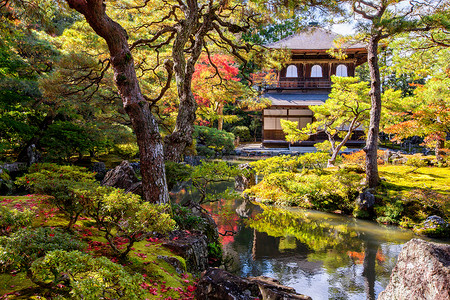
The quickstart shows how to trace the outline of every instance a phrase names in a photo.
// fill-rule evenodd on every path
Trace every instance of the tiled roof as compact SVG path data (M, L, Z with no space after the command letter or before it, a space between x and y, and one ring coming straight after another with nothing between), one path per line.
M330 31L317 27L313 27L306 31L302 32L285 38L277 42L265 45L269 48L276 49L280 49L285 48L293 50L327 50L331 48L337 48L333 41L340 36L339 35ZM361 43L357 43L355 44L347 44L342 48L351 49L358 49L367 47Z
M272 106L301 106L318 105L322 105L328 98L328 94L312 94L290 93L267 93L262 96L272 101Z

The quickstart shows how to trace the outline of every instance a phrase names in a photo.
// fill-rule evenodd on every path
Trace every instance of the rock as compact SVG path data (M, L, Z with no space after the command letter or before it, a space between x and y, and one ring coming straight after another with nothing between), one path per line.
M264 300L299 299L311 299L310 297L296 293L294 289L289 287L284 286L275 280L267 277L246 278L241 278L223 270L215 268L209 268L207 271L203 272L196 289L195 294L195 299L201 300L205 299L212 300L226 300L231 299L247 300L260 299Z
M136 194L142 197L143 197L143 192L142 181L140 181L133 184L127 189L124 191L131 193Z
M401 158L392 159L392 164L397 165L403 165L407 163L407 158L403 157Z
M28 167L27 164L28 163L20 162L16 162L12 163L7 163L0 166L0 169L3 169L7 171L7 173L11 175L12 177L12 173L22 173L26 171Z
M164 256L158 255L157 258L166 261L166 262L174 267L176 272L180 274L184 273L186 270L186 268L177 258L168 256Z
M427 242L419 239L413 239L405 244L399 255L397 263L392 272L389 283L386 289L379 295L378 300L393 300L412 299L419 300L423 299L432 300L450 300L450 245Z
M374 189L367 189L360 193L357 199L356 204L358 205L358 209L361 210L368 211L368 210L373 208L373 206L375 203L375 196L372 194L373 190Z
M423 235L431 237L440 238L446 238L450 237L450 224L442 218L438 216L434 215L433 216L429 216L426 220L419 225L417 225L412 229L416 234Z
M40 161L41 157L41 155L34 144L31 145L27 147L27 162L29 166Z
M235 177L235 189L241 191L242 191L256 184L256 175L251 166L247 163L243 164L239 164L238 168L241 172L241 174Z
M171 250L175 254L180 256L184 258L186 262L186 270L189 272L199 272L204 270L207 268L208 260L208 252L207 239L205 235L200 233L188 233L184 231L175 231L172 232L168 241L162 243L162 245Z
M91 167L92 172L94 172L96 173L95 178L100 181L102 181L104 178L107 172L107 170L104 162L95 162Z
M110 186L126 190L130 189L133 185L139 181L133 169L130 165L128 161L124 160L120 165L113 169L107 172L105 177L102 182L102 185Z

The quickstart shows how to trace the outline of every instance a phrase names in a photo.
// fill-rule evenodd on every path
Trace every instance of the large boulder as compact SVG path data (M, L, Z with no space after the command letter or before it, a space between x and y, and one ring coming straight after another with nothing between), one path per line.
M201 272L207 268L208 260L208 249L207 238L204 234L200 233L193 232L193 233L182 231L173 231L170 235L168 240L162 243L162 245L171 250L175 254L184 258L186 262L186 268L188 272Z
M419 300L450 300L450 245L427 242L419 239L413 239L404 245L402 250L399 255L397 263L392 272L389 283L386 289L379 295L378 300L408 300L412 299Z
M139 179L137 177L133 168L128 161L125 160L118 166L113 169L107 172L101 184L104 185L123 189L128 192L132 192L142 196L142 187L139 183Z
M207 271L203 272L196 289L195 294L195 299L200 300L206 299L213 300L251 300L255 299L270 300L285 300L294 299L311 300L311 298L305 295L297 294L293 288L287 287L282 285L277 281L267 277L241 278L221 269L215 268L209 268Z

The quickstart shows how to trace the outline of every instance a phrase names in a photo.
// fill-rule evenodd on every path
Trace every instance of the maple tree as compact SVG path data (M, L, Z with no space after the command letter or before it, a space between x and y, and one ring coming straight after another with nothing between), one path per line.
M216 119L218 123L218 129L222 131L224 122L232 122L236 120L238 116L230 115L224 115L223 110L225 105L235 103L237 99L245 95L248 91L248 87L242 83L240 78L238 78L239 70L235 60L232 56L223 54L215 54L209 58L205 55L201 57L195 67L195 71L193 75L193 90L197 105L197 113L200 119L212 124Z
M393 141L399 142L403 139L414 136L419 136L424 138L424 144L430 148L434 148L438 160L445 145L446 138L450 132L450 91L448 87L450 86L450 78L442 76L429 79L426 84L417 87L413 96L398 99L396 103L391 103L388 107L388 113L392 114L391 124L383 130L387 133L394 134Z

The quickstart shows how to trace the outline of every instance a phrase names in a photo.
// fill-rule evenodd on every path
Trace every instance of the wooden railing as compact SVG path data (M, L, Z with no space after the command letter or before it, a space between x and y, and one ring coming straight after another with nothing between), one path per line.
M320 89L327 89L331 88L331 81L313 81L311 80L295 81L282 80L272 84L268 84L264 87L267 89Z

